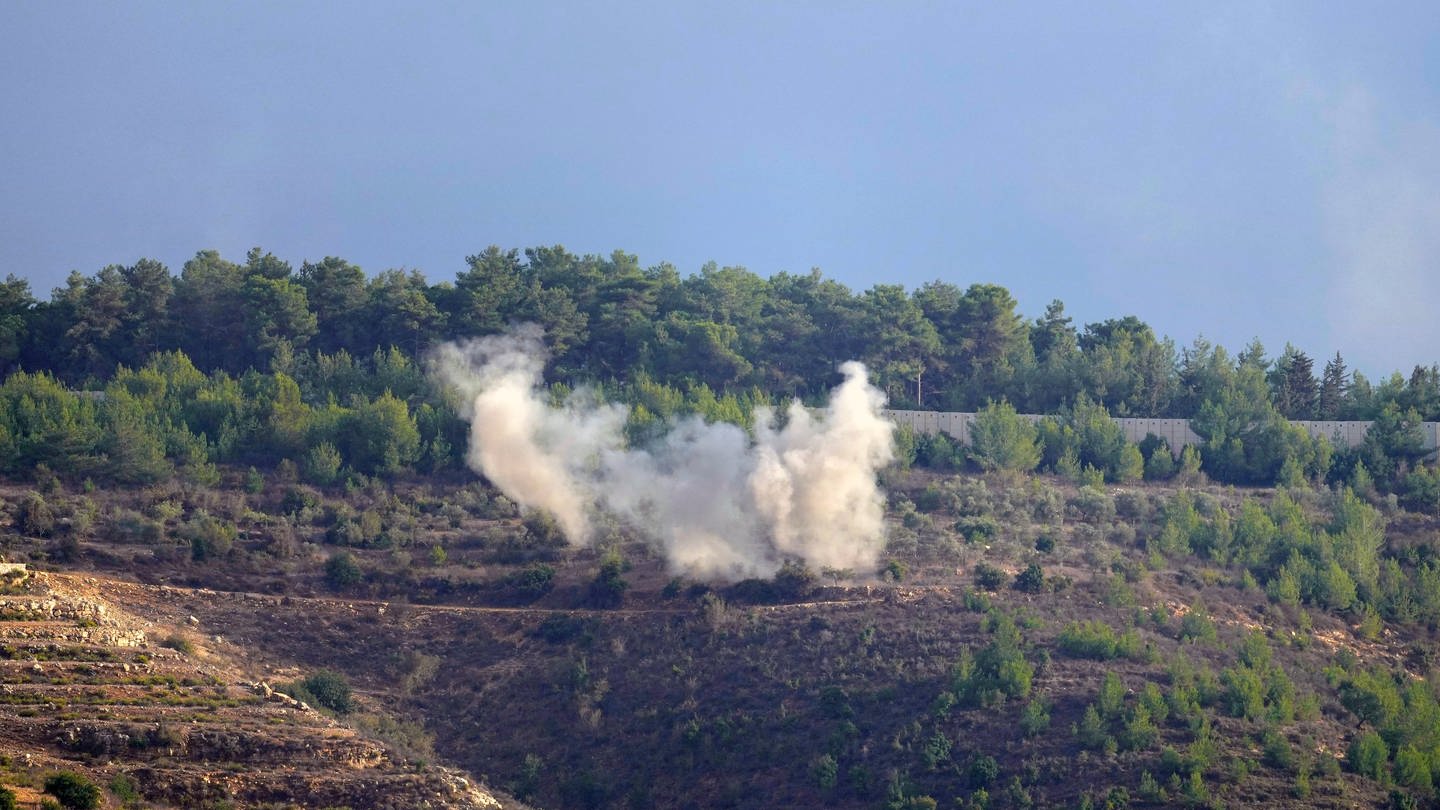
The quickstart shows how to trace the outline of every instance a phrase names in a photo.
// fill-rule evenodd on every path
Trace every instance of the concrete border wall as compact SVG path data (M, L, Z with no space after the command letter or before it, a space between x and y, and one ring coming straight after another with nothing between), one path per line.
M898 425L907 425L919 433L932 435L943 432L963 444L970 444L970 427L976 418L976 413L899 410L886 409L881 414ZM1189 419L1114 418L1130 443L1138 443L1151 433L1165 439L1176 455L1186 446L1203 444L1202 438L1191 429ZM1362 443L1371 421L1314 421L1291 421L1308 432L1310 436L1328 438L1336 447L1356 447ZM1440 422L1421 423L1425 449L1435 451L1440 445ZM1023 418L1033 423L1043 419L1044 415L1020 414Z

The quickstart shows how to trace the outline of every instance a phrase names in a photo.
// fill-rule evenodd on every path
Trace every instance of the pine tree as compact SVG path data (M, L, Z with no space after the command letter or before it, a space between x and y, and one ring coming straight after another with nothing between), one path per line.
M1286 351L1277 362L1274 372L1275 384L1274 398L1277 409L1288 419L1308 419L1313 417L1318 397L1317 383L1313 374L1313 361L1304 352L1287 345Z
M1341 355L1337 352L1334 358L1326 363L1318 392L1317 417L1323 420L1339 420L1346 409L1350 385L1349 373Z

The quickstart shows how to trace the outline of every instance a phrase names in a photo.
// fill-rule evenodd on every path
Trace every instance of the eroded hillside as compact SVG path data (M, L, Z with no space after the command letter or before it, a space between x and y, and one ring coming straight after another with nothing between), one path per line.
M247 660L247 650L205 632L196 617L156 609L166 601L160 588L143 594L111 580L92 576L12 570L0 600L0 726L6 730L0 750L7 768L0 780L16 792L23 805L40 801L38 789L55 772L71 772L104 787L115 805L161 807L501 808L507 804L457 771L405 760L389 747L272 688Z

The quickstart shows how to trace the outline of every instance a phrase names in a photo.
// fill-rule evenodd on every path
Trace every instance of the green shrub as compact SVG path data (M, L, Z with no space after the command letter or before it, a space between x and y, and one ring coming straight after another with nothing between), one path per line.
M1394 773L1396 781L1403 786L1415 789L1428 794L1432 789L1433 781L1429 759L1412 745L1406 745L1398 750L1395 756Z
M981 613L987 613L994 607L990 596L984 592L965 588L962 593L962 603L965 609L972 612Z
M540 785L540 778L544 763L540 757L533 753L527 753L524 758L519 777L511 787L511 791L518 800L525 801L531 797Z
M365 575L363 570L354 556L347 552L342 551L330 557L325 566L325 574L327 582L335 589L345 589L358 584L364 580Z
M1201 641L1216 641L1217 633L1215 625L1203 603L1196 601L1182 618L1180 623L1179 640L1184 641L1188 640Z
M335 483L339 478L343 460L337 448L328 442L323 442L306 451L303 463L304 478L310 483L320 486L329 486Z
M1147 521L1151 516L1150 502L1144 492L1136 492L1127 491L1116 494L1114 502L1117 515L1131 521Z
M1003 587L1008 578L1003 570L984 562L979 562L974 569L974 577L976 586L982 589L993 591Z
M985 622L993 638L990 643L972 656L966 647L951 669L951 687L961 701L970 706L995 706L1010 698L1024 698L1029 696L1034 676L1034 666L1025 659L1021 646L1022 640L1019 629L1012 618L1002 613L993 613Z
M563 547L566 543L563 531L558 521L548 512L537 510L529 510L521 521L528 535L539 547Z
M160 642L160 646L166 648L174 650L188 656L194 655L196 649L194 644L189 639L177 634L171 634Z
M265 484L265 476L252 466L247 469L244 480L244 488L247 493L253 495L258 495L264 492Z
M977 543L989 541L999 533L999 524L993 517L985 516L972 516L962 518L953 525L954 530L959 533L970 543Z
M881 572L881 577L891 581L898 582L903 581L908 573L908 569L901 561L892 558L887 561Z
M566 643L574 641L582 644L588 644L593 638L595 620L564 614L552 614L542 621L532 635L554 644Z
M772 580L776 595L782 601L799 601L809 596L814 589L817 579L816 574L802 562L788 559L776 573Z
M1061 652L1072 657L1104 661L1122 657L1133 658L1139 656L1142 650L1138 636L1132 630L1118 636L1109 625L1097 620L1068 623L1057 638L1057 645Z
M932 483L914 497L915 508L922 512L934 512L942 509L953 502L954 496L946 492L936 484Z
M826 791L834 790L838 782L838 763L833 756L827 753L819 756L812 762L811 773L813 778L820 789Z
M970 455L984 470L1001 470L1011 472L1028 472L1040 464L1041 454L1037 429L1033 423L1017 415L1015 408L1007 402L992 402L978 412L970 429Z
M287 488L281 500L280 507L282 513L294 516L317 509L321 503L321 499L319 493L310 488L302 486L292 486Z
M1223 699L1228 713L1232 716L1255 720L1260 720L1264 716L1265 687L1260 674L1250 667L1241 665L1223 670L1220 677L1224 687Z
M1050 727L1051 720L1049 703L1039 698L1034 698L1027 703L1021 712L1020 725L1022 731L1026 737L1035 737Z
M1029 512L1032 519L1038 522L1048 523L1058 520L1064 514L1064 499L1060 491L1038 478L1033 478L1030 483L1026 494L1029 499L1030 505Z
M1107 725L1094 704L1089 704L1086 709L1081 720L1073 727L1073 732L1078 742L1083 749L1094 751L1102 751L1110 748L1116 744L1109 733Z
M1267 729L1262 736L1263 762L1270 767L1289 771L1296 766L1296 758L1294 748L1287 738L1275 729Z
M53 795L60 805L71 810L91 810L100 806L102 794L101 788L84 776L69 771L53 774L44 781L44 792Z
M1014 589L1028 593L1039 593L1045 589L1045 576L1041 567L1037 564L1031 562L1027 568L1016 575L1014 582Z
M916 463L921 466L938 470L953 470L959 466L964 456L963 448L948 435L942 432L937 434L917 436L915 445Z
M317 705L340 714L350 713L355 707L351 688L345 676L330 670L321 670L298 682L292 689L298 694L294 697L306 696Z
M1392 810L1419 810L1420 803L1418 799L1398 789L1392 789L1389 794L1388 799L1388 807Z
M1383 780L1390 751L1384 740L1378 733L1371 731L1357 736L1352 742L1347 751L1346 760L1352 771L1376 780Z
M543 563L532 563L519 571L513 573L507 577L506 584L524 599L537 599L550 591L554 586L555 569L550 565Z
M112 794L127 806L138 805L141 799L135 778L123 773L118 773L111 780L109 787ZM0 805L0 810L4 810L3 805Z
M967 770L967 774L970 786L977 789L989 787L997 781L1000 771L998 763L993 757L986 755L978 755L971 760Z
M213 516L202 510L197 513L180 528L179 536L191 543L192 560L199 561L224 557L231 551L238 536L238 530L232 522Z
M23 534L39 537L47 537L54 531L56 520L54 511L39 492L29 491L20 502L17 515L17 526Z
M1162 444L1155 447L1145 461L1144 474L1145 480L1150 481L1167 480L1175 475L1176 469L1176 462L1171 450Z
M1067 505L1068 510L1078 518L1085 521L1098 523L1110 520L1115 516L1115 505L1110 496L1097 486L1089 485L1081 488L1075 497L1071 499Z
M926 742L922 752L922 758L926 766L927 770L934 771L943 763L949 761L953 742L941 731L936 731Z
M623 578L624 560L617 552L610 552L605 555L590 588L589 596L591 604L600 607L619 607L630 584Z
M1124 483L1133 482L1139 480L1143 477L1145 468L1145 461L1138 447L1127 444L1122 450L1115 468L1114 476L1117 481Z

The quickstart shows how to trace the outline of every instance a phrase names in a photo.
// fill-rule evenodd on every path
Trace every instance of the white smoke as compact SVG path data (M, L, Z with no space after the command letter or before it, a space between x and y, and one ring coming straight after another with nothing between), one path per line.
M893 459L892 425L880 416L884 395L868 383L864 365L853 361L840 366L845 378L820 416L792 403L782 428L768 409L756 410L754 439L734 424L708 424L696 417L680 420L650 448L627 448L623 436L626 410L578 396L557 404L548 402L541 388L545 354L540 328L528 324L501 335L440 347L431 359L432 370L462 395L462 416L472 423L467 462L520 505L553 513L571 543L588 544L592 513L604 509L640 531L662 551L672 571L701 579L729 580L773 574L787 557L818 567L871 571L884 545L883 499L875 481L876 470Z

